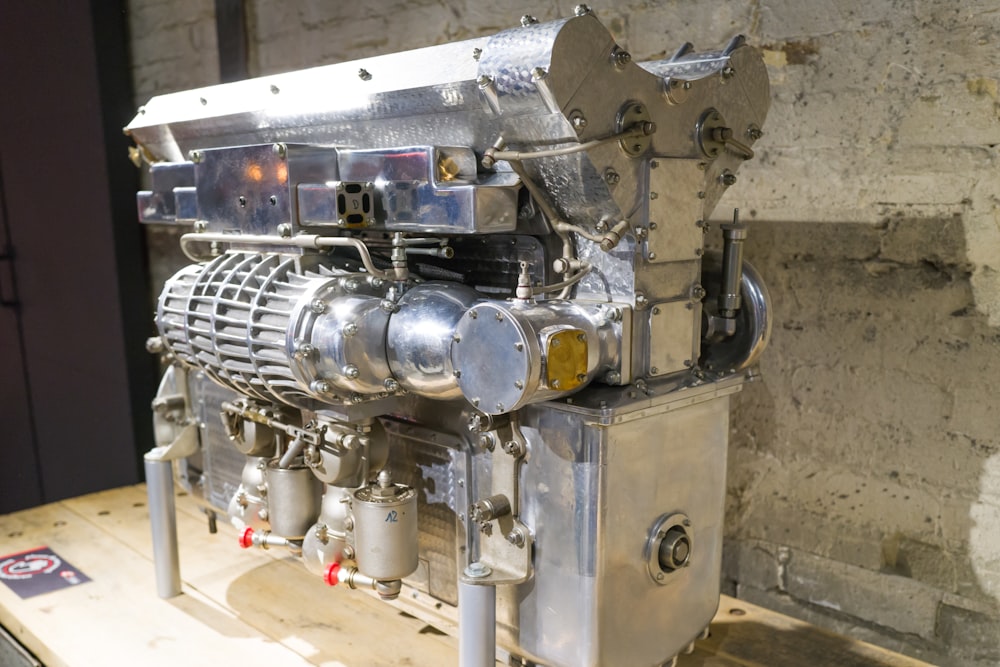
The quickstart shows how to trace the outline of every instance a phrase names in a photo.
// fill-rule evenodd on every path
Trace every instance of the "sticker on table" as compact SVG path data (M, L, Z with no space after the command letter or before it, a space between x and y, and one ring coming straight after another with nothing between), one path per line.
M0 556L0 580L23 599L89 582L89 578L45 545L28 551Z

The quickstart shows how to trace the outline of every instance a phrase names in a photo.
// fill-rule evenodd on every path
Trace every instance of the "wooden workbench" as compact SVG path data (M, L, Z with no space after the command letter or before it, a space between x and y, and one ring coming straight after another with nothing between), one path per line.
M357 591L327 587L299 563L276 552L237 549L234 529L220 521L217 535L207 533L205 518L189 497L178 494L178 521L184 594L168 601L156 597L145 491L141 485L94 494L0 517L0 556L46 545L91 578L91 582L23 600L0 584L0 623L46 665L79 667L123 665L205 667L232 665L367 667L384 665L441 666L457 664L457 641L397 609ZM699 642L694 654L683 656L678 667L918 667L927 665L876 647L824 632L807 624L724 596L707 640Z

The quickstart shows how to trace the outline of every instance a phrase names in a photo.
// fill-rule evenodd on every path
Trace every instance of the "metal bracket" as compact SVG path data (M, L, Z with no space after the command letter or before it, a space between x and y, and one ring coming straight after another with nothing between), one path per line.
M466 583L480 585L515 584L525 582L532 576L531 561L533 538L527 527L519 521L519 469L527 450L527 443L518 426L516 413L511 413L509 423L499 426L490 433L494 441L501 443L501 447L493 450L491 487L493 494L490 499L483 499L480 503L503 496L509 505L509 511L503 511L480 522L480 554L479 561L490 569L489 575L474 577L463 574L461 580Z

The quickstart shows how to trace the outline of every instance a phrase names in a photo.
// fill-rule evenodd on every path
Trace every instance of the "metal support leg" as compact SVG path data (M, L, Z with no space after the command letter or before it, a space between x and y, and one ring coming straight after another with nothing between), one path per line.
M154 563L158 595L162 598L170 598L180 594L181 590L172 463L168 460L159 460L148 455L143 459L147 484L148 505L152 534Z
M496 659L496 587L489 585L474 585L459 581L459 667L494 667Z

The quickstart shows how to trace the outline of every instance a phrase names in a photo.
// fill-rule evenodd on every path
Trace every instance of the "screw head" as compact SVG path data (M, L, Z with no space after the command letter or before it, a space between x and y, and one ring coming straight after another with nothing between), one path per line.
M514 529L506 535L506 538L509 543L520 548L524 546L525 542L525 538L522 532L518 529Z
M351 379L355 379L359 377L360 372L357 366L352 364L347 364L342 370L342 374L346 377Z
M360 68L358 71L358 75L360 79L364 81L368 81L372 79L372 75L364 68Z
M574 12L575 16L583 16L591 14L592 12L591 8L585 4L580 4L575 7Z
M608 185L617 185L620 181L620 176L613 168L608 168L604 174L604 179Z
M276 143L272 145L272 152L280 158L284 158L287 153L287 148L284 144L280 143Z
M290 224L286 223L278 224L277 230L278 234L283 238L287 238L291 236L292 229Z
M547 77L548 73L544 68L540 67L533 68L531 73L534 80L541 80Z
M493 79L488 75L484 74L477 77L476 81L479 88L484 89L490 87L493 83Z
M393 378L388 378L384 380L383 385L387 391L391 392L395 392L399 390L400 386L397 380Z
M539 22L538 19L533 16L529 15L523 15L520 20L521 27L525 27L533 24L537 24Z
M323 300L319 299L313 299L310 305L312 312L316 314L321 314L326 311L327 306Z

